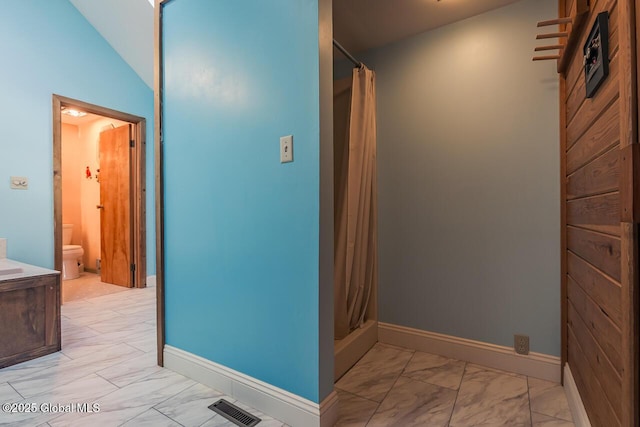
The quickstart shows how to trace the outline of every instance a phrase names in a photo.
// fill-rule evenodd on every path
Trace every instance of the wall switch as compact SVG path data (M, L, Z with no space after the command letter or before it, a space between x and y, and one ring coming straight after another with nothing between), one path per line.
M28 189L28 179L29 178L25 177L12 176L11 178L10 176L10 188L13 189L25 190Z
M293 160L293 138L292 134L287 136L280 137L280 159L281 163L292 162Z

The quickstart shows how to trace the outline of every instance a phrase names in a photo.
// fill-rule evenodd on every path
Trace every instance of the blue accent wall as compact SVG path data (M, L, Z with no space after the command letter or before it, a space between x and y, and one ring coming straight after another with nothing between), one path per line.
M20 261L51 268L54 263L53 218L53 186L52 93L144 117L147 121L147 274L153 274L155 270L153 111L153 93L137 75L67 0L20 0L3 2L0 14L0 55L2 62L0 69L0 190L0 237L8 237L8 257ZM29 189L25 191L10 190L9 176L25 176L29 178Z
M558 13L556 0L524 0L357 56L376 71L378 95L379 272L379 321L511 347L514 334L529 334L532 351L558 356L560 352L560 212L558 79L554 61L531 62L538 22Z
M319 189L320 185L319 64L318 0L275 0L261 3L253 0L179 0L163 6L164 104L163 118L164 154L166 343L195 354L316 402L331 390L319 381ZM294 141L294 163L280 164L279 137L292 134Z

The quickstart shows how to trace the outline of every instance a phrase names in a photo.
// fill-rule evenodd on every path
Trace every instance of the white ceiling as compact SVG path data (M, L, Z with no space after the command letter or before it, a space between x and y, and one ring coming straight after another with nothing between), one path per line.
M333 9L334 39L353 54L373 48L377 48L426 31L474 16L515 2L520 0L361 0L333 0Z
M461 20L518 1L513 0L333 0L334 20L334 38L353 54L386 45L410 36ZM153 8L149 0L69 0L133 69L149 87L153 88Z

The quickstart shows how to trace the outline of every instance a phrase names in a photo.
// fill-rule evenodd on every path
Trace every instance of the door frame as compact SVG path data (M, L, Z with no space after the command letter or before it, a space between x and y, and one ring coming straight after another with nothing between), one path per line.
M135 265L134 282L134 288L146 288L146 166L145 162L146 146L146 119L141 117L62 96L53 93L52 97L53 127L53 181L54 203L54 269L62 271L62 162L61 107L74 107L89 113L131 123L133 127L132 136L135 142L132 157L131 167L133 176L131 190L131 204L132 258Z
M155 174L155 213L156 235L156 303L157 331L157 362L159 366L164 366L164 348L166 340L165 329L165 300L164 277L164 185L162 121L163 117L162 95L163 85L163 72L162 63L163 57L162 18L163 8L170 0L154 0L154 134Z

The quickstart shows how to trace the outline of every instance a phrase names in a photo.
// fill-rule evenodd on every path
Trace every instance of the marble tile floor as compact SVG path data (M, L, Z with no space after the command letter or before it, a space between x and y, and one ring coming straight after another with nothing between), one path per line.
M156 365L155 288L117 290L113 292L106 291L87 294L62 306L62 351L0 370L0 404L29 403L38 408L38 412L20 413L8 413L0 408L0 426L68 427L79 426L177 426L236 427L231 423L207 407L221 397L262 418L261 427L284 427L283 423L244 405L234 399L204 385ZM99 404L99 412L71 413L56 412L58 405L73 404Z
M263 420L259 427L286 427L282 423L204 385L156 365L155 288L136 289L112 288L99 282L99 277L84 273L80 280L94 288L80 292L62 306L62 351L0 370L0 403L28 403L51 410L17 414L0 411L0 426L159 426L178 426L231 427L236 426L206 407L221 397L248 410ZM340 417L337 426L451 426L506 426L565 427L573 426L563 389L557 384L442 357L378 343L335 385L339 395ZM91 413L55 413L56 405L67 405L72 403L98 404L100 411Z
M507 426L556 427L569 427L574 426L563 388L558 384L443 357L378 343L353 367L336 384L340 405L340 414L337 426L344 427L422 426L435 427Z
M113 293L127 291L128 288L116 285L101 282L99 275L89 272L82 272L79 278L68 280L62 280L62 300L63 304L68 302L97 297Z

